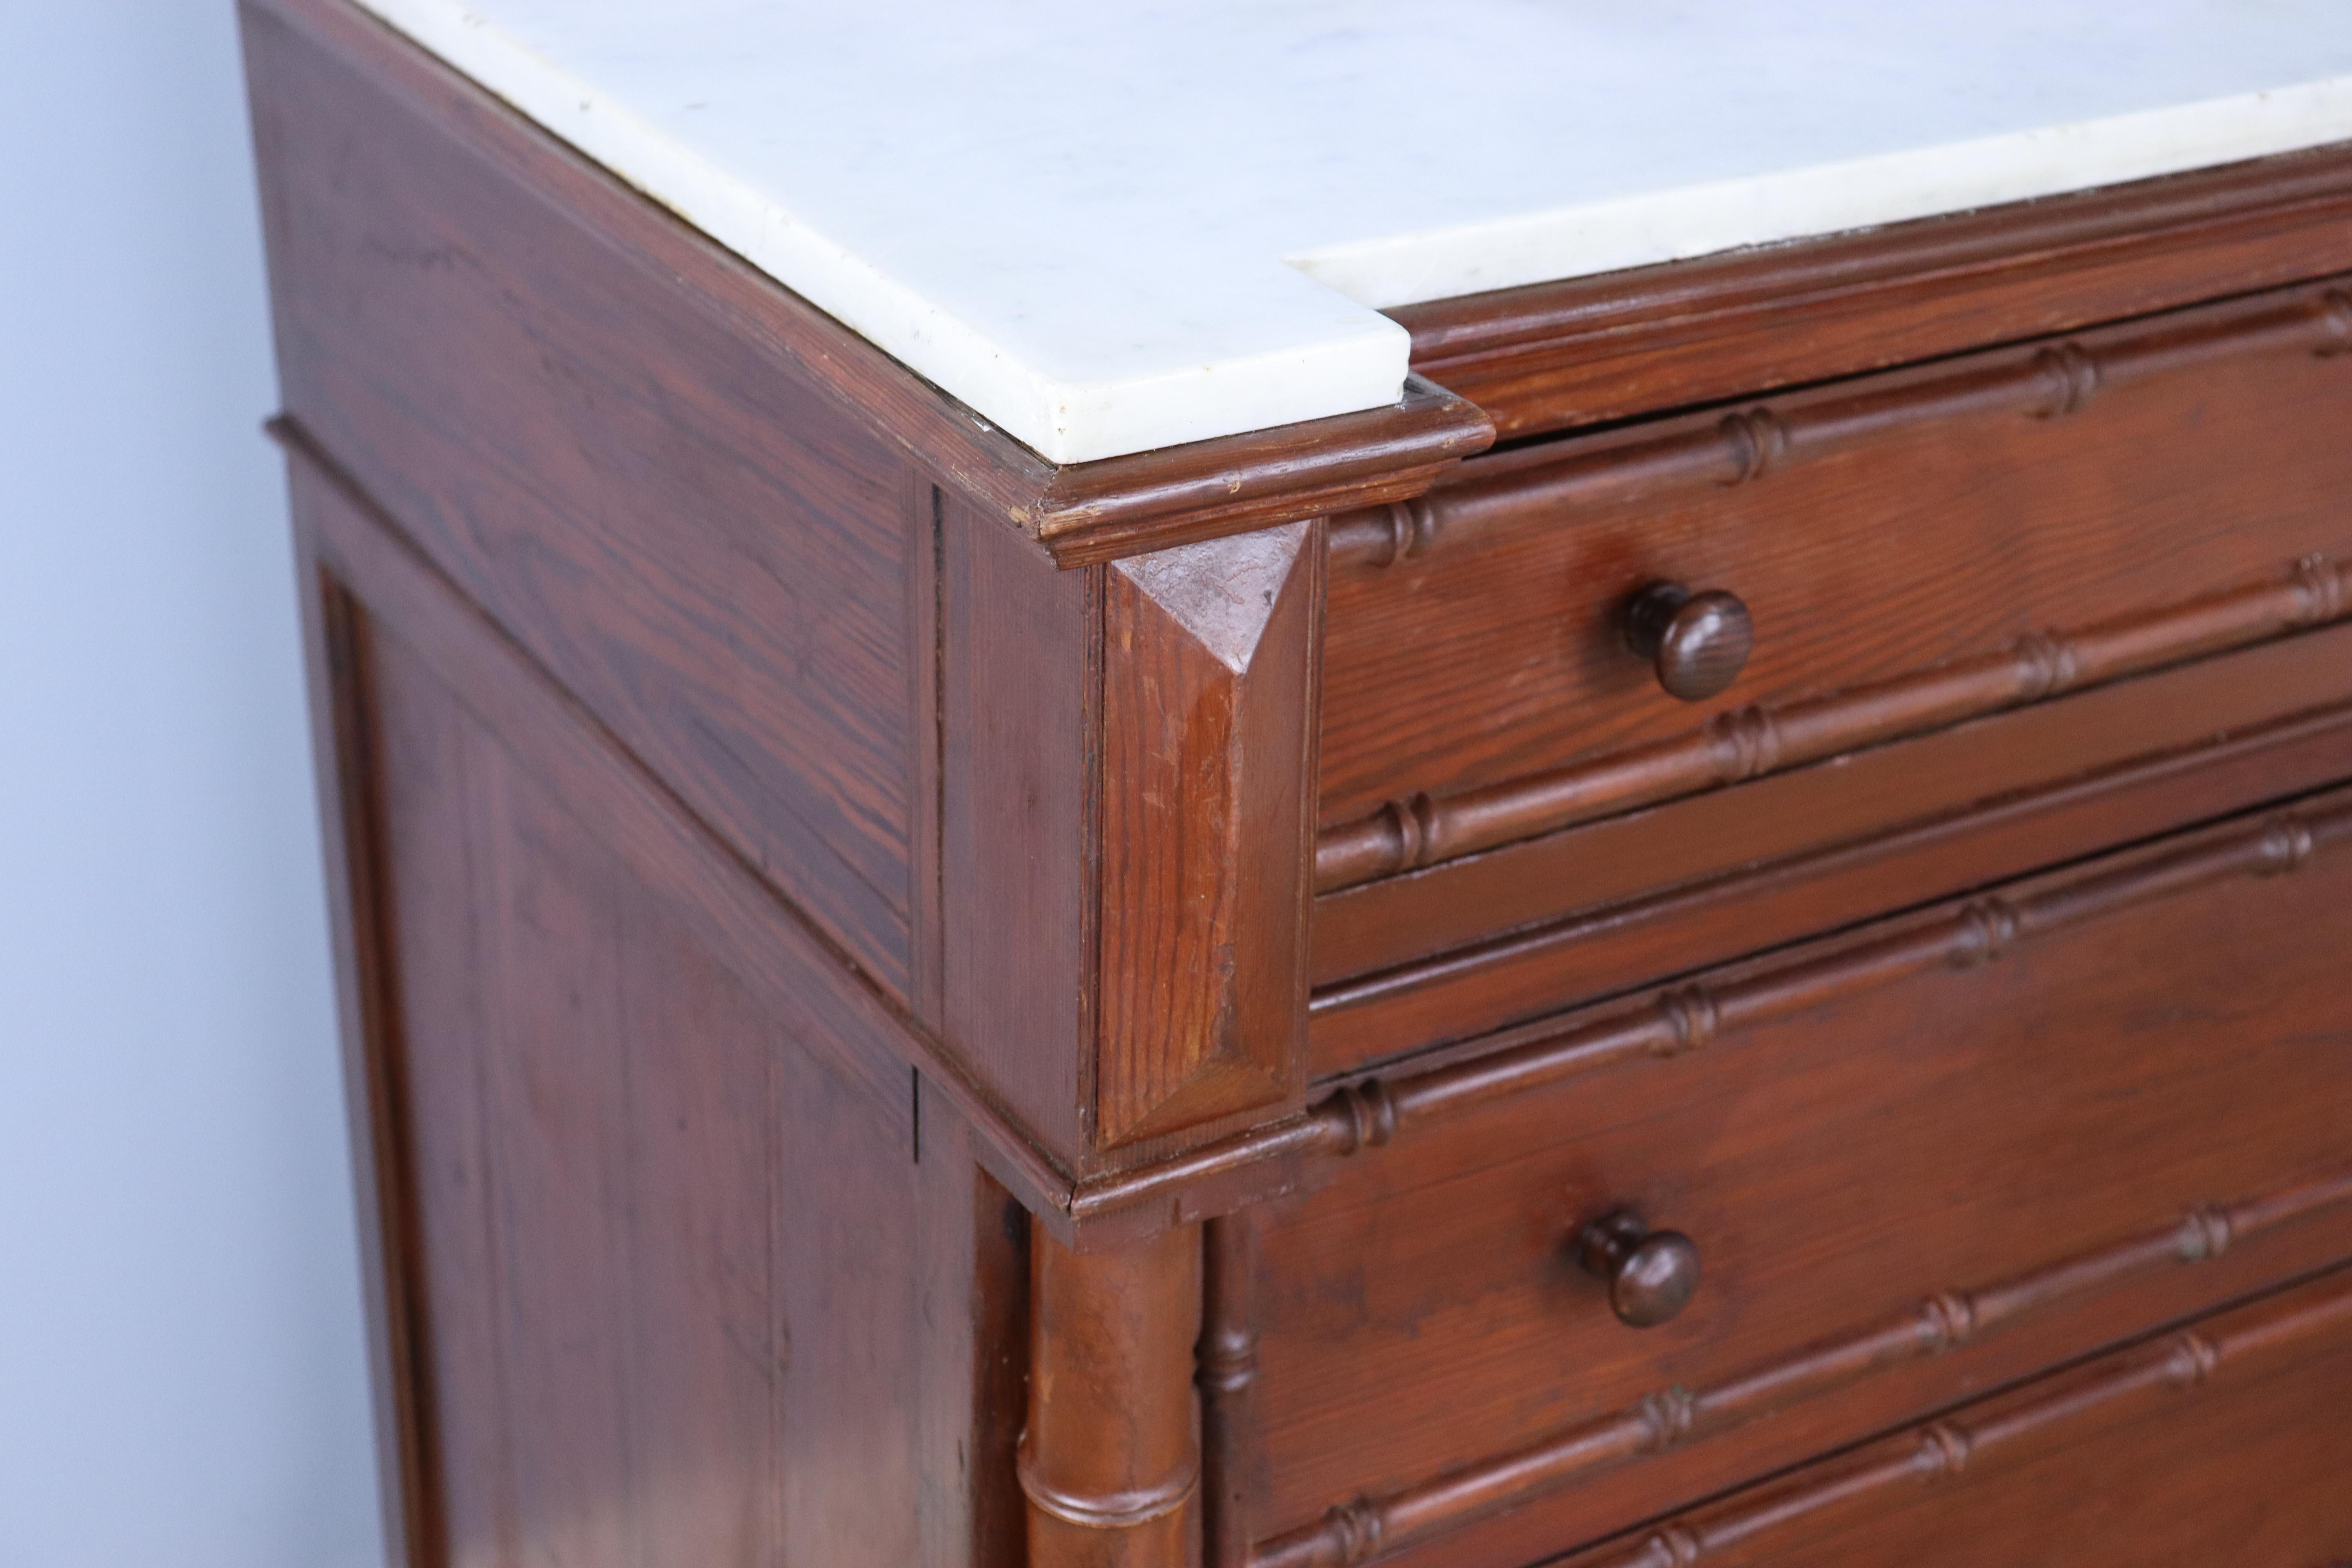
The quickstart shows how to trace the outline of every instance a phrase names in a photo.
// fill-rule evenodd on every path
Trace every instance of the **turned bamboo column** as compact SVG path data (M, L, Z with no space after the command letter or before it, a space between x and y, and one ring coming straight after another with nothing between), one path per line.
M1202 1240L1199 1226L1183 1226L1139 1245L1096 1253L1075 1253L1039 1232L1033 1247L1032 1363L1027 1426L1021 1444L1018 1474L1029 1504L1030 1568L1190 1568L1199 1561L1200 1444L1193 1373L1202 1312Z

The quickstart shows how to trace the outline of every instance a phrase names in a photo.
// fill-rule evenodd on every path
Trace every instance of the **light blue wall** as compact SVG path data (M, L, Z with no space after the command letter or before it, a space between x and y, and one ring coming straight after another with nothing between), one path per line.
M281 481L257 425L275 401L249 155L230 0L0 0L0 1564L6 1568L332 1568L381 1562L356 1258Z

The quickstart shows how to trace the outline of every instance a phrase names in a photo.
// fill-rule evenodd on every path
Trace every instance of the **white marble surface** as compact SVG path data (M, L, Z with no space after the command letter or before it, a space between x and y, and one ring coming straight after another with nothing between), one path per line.
M1133 0L363 0L360 2L1053 460L1079 461L1387 404L1399 394L1408 343L1376 308L1595 272L2100 184L2352 137L2352 0L1264 0L1257 4L1145 4Z

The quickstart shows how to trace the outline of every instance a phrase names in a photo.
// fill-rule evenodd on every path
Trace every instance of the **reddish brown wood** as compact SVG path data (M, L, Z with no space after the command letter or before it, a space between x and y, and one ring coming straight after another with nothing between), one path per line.
M419 1356L425 1308L415 1268L420 1236L406 1129L410 1117L392 1023L394 993L383 926L383 873L374 836L382 805L375 798L364 615L320 565L310 530L296 530L297 579L320 806L363 1286L381 1506L388 1563L434 1568L446 1561L443 1503L429 1458L434 1398L430 1377Z
M423 1547L452 1561L636 1563L683 1552L698 1560L915 1561L926 1531L969 1552L977 1510L964 1465L1008 1436L975 1405L971 1320L925 1312L927 1281L1000 1276L1018 1262L1003 1242L1003 1197L984 1198L948 1128L939 1128L929 1173L913 1159L913 1079L898 1074L878 1086L820 1050L822 1015L747 992L646 892L585 820L560 759L517 751L523 735L492 731L394 631L373 629L368 637L388 948L400 961L388 1017L416 1221L417 1351L433 1391L424 1463L442 1505L444 1537Z
M1872 836L2157 756L2210 749L2213 741L2352 701L2352 628L2340 626L1835 759L1831 765L1792 769L1733 789L1706 793L1649 811L1625 814L1327 896L1318 902L1316 970L1318 983L1374 972L1464 946L1493 932L1597 909L1728 871ZM2114 842L2111 826L2093 821L2074 844L2053 844L2045 860Z
M1413 332L1415 365L1486 408L1508 438L1740 396L2275 286L2340 269L2352 232L2352 150L2338 146L2062 196L1622 272L1402 308L1389 312Z
M1302 1103L1314 721L1324 556L1313 524L1191 545L1079 574L1058 571L1013 537L971 527L950 504L943 541L945 990L950 1038L1019 1045L997 1077L1025 1121L1080 1178L1149 1164L1251 1118Z
M2352 1537L2352 1490L2306 1479L2341 1476L2352 1461L2352 1429L2340 1417L2352 1386L2352 1282L2341 1270L2303 1287L2197 1322L2188 1328L1803 1470L1771 1485L1665 1521L1631 1540L1564 1559L1563 1568L1651 1568L1824 1561L1860 1565L2031 1561L2031 1552L2063 1542L2069 1563L2127 1564L2182 1552L2186 1561L2317 1562ZM2200 1459L2230 1452L2268 1485L2223 1486ZM2300 1387L2259 1389L2263 1379L2289 1379ZM2192 1414L2174 1406L2191 1394L2202 1407Z
M374 116L379 98L397 100L400 114L424 117L468 160L505 184L520 222L557 214L573 235L521 269L534 283L577 287L567 276L591 262L580 242L592 240L621 257L631 279L619 296L736 340L740 356L827 399L869 433L998 520L1075 565L1418 494L1436 473L1492 442L1493 427L1481 410L1420 378L1410 379L1394 407L1056 468L964 406L353 7L335 0L243 0L249 37L283 26L350 76L346 126ZM254 76L266 170L294 152L273 135L280 81ZM468 250L420 248L380 258L440 271ZM299 286L286 266L283 226L273 228L273 280L279 296ZM283 199L266 181L265 206Z
M1475 1036L1580 999L1596 997L1853 921L1917 899L1941 897L2063 859L2101 842L2136 839L2292 796L2352 775L2352 707L2337 707L2261 725L2212 744L2199 744L1863 841L1638 898L1318 991L1310 1022L1310 1061L1318 1078L1339 1077L1436 1043ZM1318 941L1334 934L1346 895L1318 908ZM1491 925L1500 910L1476 908L1475 890L1462 903ZM1664 830L1651 837L1652 847L1670 841Z
M1706 486L1733 487L1899 435L1908 426L2017 415L2047 421L2081 413L2095 399L2139 381L2177 376L2218 360L2279 355L2333 359L2352 349L2352 293L2341 277L2044 342L1813 388L1730 414L1702 413L1637 425L1601 437L1518 447L1449 475L1449 483L1406 508L1413 521L1411 547L1396 548L1394 507L1338 519L1333 543L1342 561L1382 565L1427 554L1436 544L1468 538L1535 508L1555 511L1654 498Z
M953 498L943 498L940 531L941 887L943 997L946 1034L977 1058L996 1056L995 1092L1066 1169L1087 1144L1084 1114L1093 1094L1093 958L1097 900L1088 884L1090 789L1086 772L1087 698L1098 675L1091 654L1100 574L1061 572Z
M1684 440L1643 427L1479 458L1481 479L1430 498L1433 508L1487 497L1485 538L1441 543L1397 565L1333 567L1321 754L1321 818L1333 830L1326 887L1426 859L1415 801L1453 804L1432 823L1455 849L1653 801L2084 683L2091 668L2066 663L2070 633L2107 627L2124 668L2227 646L2226 618L2308 554L2352 552L2352 531L2327 498L2352 480L2352 458L2333 433L2352 390L2348 358L2313 352L2332 345L2327 289L2305 289L2079 337L2076 354L2044 344L1789 395L1770 421L1801 451L1816 429L1836 450L1727 489L1692 470L1696 488L1640 496L1634 449ZM1634 592L1662 579L1732 591L1753 614L1757 647L1738 682L1702 713L1665 696L1623 652L1618 617ZM2018 397L2047 406L2094 368L2097 394L2065 418L2022 418ZM1727 452L1711 414L1675 426L1709 451ZM1581 496L1565 476L1580 470L1620 493ZM1803 714L1801 734L1751 716Z
M2351 1083L2342 1009L2342 939L2332 920L2347 884L2352 807L2340 794L2301 817L2243 824L1979 898L1941 912L1799 948L1666 989L1639 1008L1605 1008L1363 1082L1323 1109L1328 1149L1358 1151L1343 1174L1267 1212L1257 1310L1259 1402L1274 1493L1256 1521L1270 1563L1360 1562L1372 1540L1383 1556L1514 1565L2352 1249L2352 1213L2341 1197L2341 1108ZM1670 1324L1626 1331L1572 1258L1577 1230L1599 1209L1626 1204L1689 1235L1706 1256L1706 1283ZM1933 1310L2017 1318L1999 1335L1946 1334L1938 1355L1916 1343L1934 1313L1917 1305L1971 1289ZM1700 1409L1777 1415L1687 1445ZM2188 1277L2155 1266L2179 1253L2190 1217L2205 1251L2221 1253ZM2233 1198L2282 1221L2267 1239L2241 1230Z
M1196 1378L1202 1396L1203 1559L1208 1568L1245 1568L1251 1542L1250 1519L1267 1486L1257 1442L1254 1392L1258 1374L1253 1296L1256 1266L1256 1221L1249 1210L1208 1222L1204 1226L1204 1313Z
M1035 494L1006 510L1065 567L1110 560L1419 495L1464 459L1485 450L1495 437L1485 411L1420 377L1412 377L1395 407L1055 469Z
M251 27L289 398L305 437L697 818L803 911L896 1007L927 1018L997 1121L1075 1182L1112 1145L1132 1164L1298 1091L1296 1043L1304 1003L1298 797L1307 790L1320 556L1281 599L1234 706L1227 774L1245 794L1188 867L1151 860L1115 897L1134 926L1095 927L1103 782L1104 695L1101 621L1102 568L1060 575L1034 542L925 481L777 335L805 325L784 300L750 331L726 269L649 212L588 198L572 161L338 5L292 0L254 11ZM1281 434L1287 456L1216 472L1216 495L1256 503L1359 464L1351 486L1440 428L1435 395L1417 393L1411 431L1389 430L1377 459L1326 430ZM1160 956L1162 981L1188 987L1231 954L1231 973L1174 1009L1139 963L1115 971L1143 984L1098 1042L1097 933L1152 938L1191 914L1204 889L1221 896L1202 948ZM1096 475L1077 530L1134 525L1145 500ZM989 730L1005 795L942 783L970 765L972 726ZM1214 541L1135 573L1213 584ZM975 856L1022 858L1046 834L1060 839L1044 866L990 872ZM1041 606L1033 624L1014 626L1016 592ZM1132 842L1157 854L1172 837L1139 827ZM1176 484L1166 465L1123 469ZM1039 918L1007 931L1007 910Z
M1300 524L1117 563L1106 576L1103 741L1101 1002L1097 1140L1110 1146L1228 1114L1298 1103L1306 1001L1307 873L1312 862L1313 715L1324 552L1319 528Z
M2352 837L2352 800L2337 793L2313 804L2168 843L2159 853L2126 858L2094 877L2062 877L2021 896L1992 896L1958 904L1928 920L1903 921L1860 942L1834 946L1801 963L1769 962L1731 984L1689 984L1667 988L1633 1008L1612 1011L1564 1026L1538 1023L1511 1035L1478 1041L1384 1080L1365 1079L1318 1108L1323 1150L1350 1153L1362 1144L1361 1100L1375 1100L1381 1142L1421 1117L1442 1118L1590 1070L1643 1057L1672 1058L1712 1042L1721 1030L1752 1018L1773 1018L1827 994L1945 967L1970 968L2000 955L2020 939L2210 882L2296 869L2317 849Z
M1325 891L1454 858L1573 825L1936 730L1972 718L2331 621L2352 608L2343 575L2332 560L2316 553L2296 562L2281 578L2238 587L2191 603L2063 632L2035 634L1999 651L1780 709L1749 705L1719 716L1703 730L1584 763L1442 796L1421 792L1365 819L1325 830L1317 846L1318 886Z
M1193 1352L1202 1321L1202 1251L1198 1228L1170 1229L1148 1244L1111 1252L1078 1255L1042 1237L1034 1249L1034 1320L1028 1428L1020 1451L1020 1479L1029 1500L1029 1568L1176 1568L1198 1561L1200 1437L1192 1389Z
M1746 1369L1707 1387L1654 1389L1622 1410L1587 1420L1519 1451L1488 1459L1389 1497L1361 1499L1344 1521L1336 1517L1267 1544L1253 1560L1265 1568L1365 1561L1361 1552L1349 1556L1349 1537L1370 1533L1384 1551L1395 1551L1612 1467L1709 1437L1901 1365L2011 1328L2084 1296L2167 1267L2205 1262L2267 1230L2352 1203L2352 1172L2339 1172L2235 1205L2202 1206L2148 1231L1976 1289L1943 1289L1876 1322ZM1578 1241L1580 1263L1592 1251L1590 1226Z
M1519 437L1603 418L1618 428L1484 454L1496 421L1424 379L1391 409L1056 470L340 0L245 0L330 834L395 1540L410 1563L1131 1563L1389 1560L1402 1568L1520 1568L2352 1255L2341 1155L2344 841L2352 837L2352 671L2344 612L2346 290L2352 154L2341 150L2012 210L1405 312ZM1576 1242L1612 1209L1683 1231L1706 1276L1671 1322L1628 1332ZM1753 651L1663 624L1644 669L1621 614L1647 584L1706 587L1752 610ZM2185 1489L2306 1502L2320 1473L2279 1447L2205 1456ZM1379 815L1379 867L1424 867L1311 900L1317 829ZM2253 1388L2207 1435L2314 1425L2304 1389ZM2068 1514L2081 1488L2034 1482L1980 1537ZM1876 1501L1848 1534L1896 1559L1914 1527ZM2147 1368L2122 1364L2065 1408L2127 1404ZM2115 1559L2158 1531L2107 1521ZM1646 1237L1675 1286L1692 1254Z
M910 992L915 747L905 581L925 520L908 515L903 453L875 437L772 346L688 289L656 285L644 258L614 245L551 192L519 146L499 156L416 100L423 63L381 44L363 65L327 39L362 26L341 5L251 11L248 41L269 235L281 383L288 410L465 592L887 987Z

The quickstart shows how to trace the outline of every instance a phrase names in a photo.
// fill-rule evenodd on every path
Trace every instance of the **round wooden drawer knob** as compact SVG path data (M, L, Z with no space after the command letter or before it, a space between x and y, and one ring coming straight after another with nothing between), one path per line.
M1738 596L1717 589L1694 594L1678 584L1662 583L1644 587L1631 602L1625 615L1626 642L1634 655L1652 661L1662 688L1686 702L1702 700L1718 695L1736 680L1753 648L1754 630L1748 609Z
M1697 1289L1701 1270L1697 1247L1688 1237L1675 1231L1652 1231L1633 1211L1621 1209L1594 1221L1583 1228L1579 1239L1579 1260L1587 1271L1609 1282L1612 1307L1618 1320L1633 1328L1660 1325L1676 1316Z

